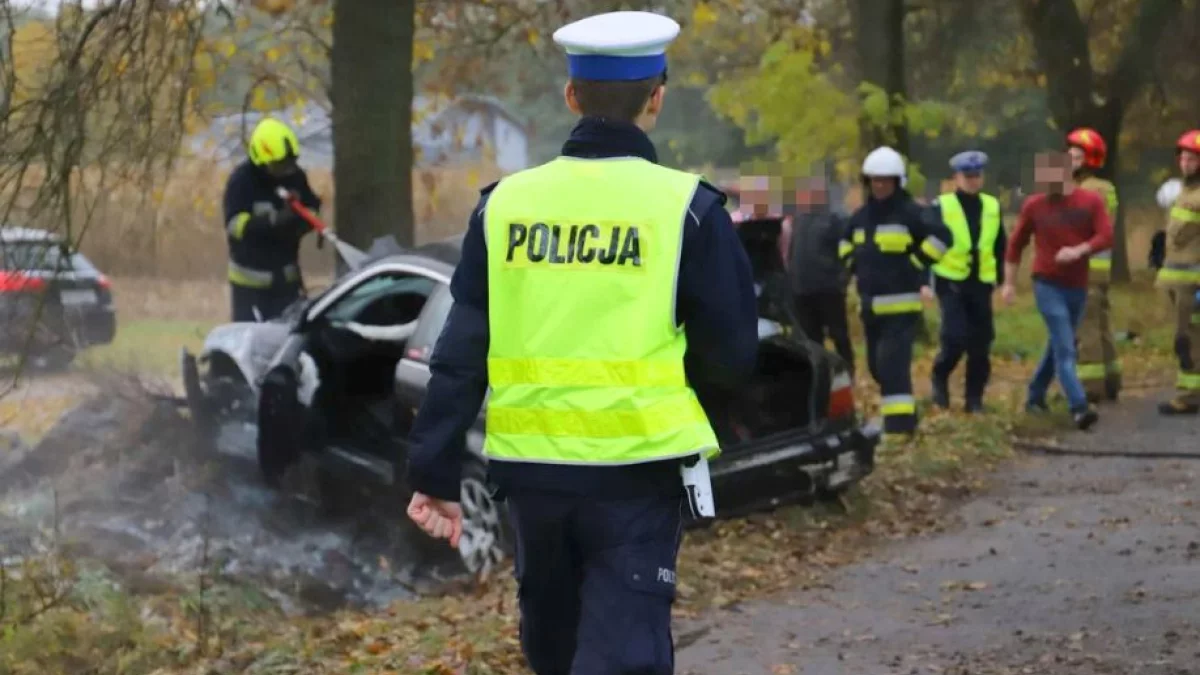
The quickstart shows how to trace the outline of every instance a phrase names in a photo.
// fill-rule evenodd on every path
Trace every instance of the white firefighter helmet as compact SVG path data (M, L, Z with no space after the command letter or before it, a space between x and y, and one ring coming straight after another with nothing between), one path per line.
M894 177L899 178L901 188L906 187L907 181L907 176L904 158L893 148L886 146L882 146L870 152L863 161L862 168L862 175L867 178L876 177Z
M1161 208L1166 209L1171 209L1182 190L1182 181L1178 178L1173 178L1164 182L1157 191L1156 197L1157 201Z

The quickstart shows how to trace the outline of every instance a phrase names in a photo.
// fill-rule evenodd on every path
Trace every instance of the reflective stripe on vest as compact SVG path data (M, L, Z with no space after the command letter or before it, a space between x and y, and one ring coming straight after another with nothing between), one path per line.
M1001 225L1000 204L994 196L979 194L982 205L979 241L972 242L966 216L956 194L949 193L938 196L943 221L953 236L953 244L947 253L933 268L937 275L950 280L959 281L966 280L970 273L971 249L978 251L979 261L979 280L986 283L995 283L997 279L997 262L994 249Z
M674 322L676 281L684 221L700 177L632 158L586 160L563 157L507 177L491 192L484 217L488 251L489 327L488 373L491 390L486 412L485 454L494 459L559 464L615 465L640 463L703 453L711 457L718 453L717 439L683 372L686 338Z
M271 271L252 268L230 261L228 267L228 281L234 285L248 288L263 289L270 288L276 280L276 274ZM294 283L300 280L299 270L296 265L287 265L279 271L278 275L281 281L287 283Z

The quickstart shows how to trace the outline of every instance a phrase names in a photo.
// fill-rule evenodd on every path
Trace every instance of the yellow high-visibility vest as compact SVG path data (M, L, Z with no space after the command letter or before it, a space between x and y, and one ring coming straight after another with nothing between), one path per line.
M719 452L716 436L684 374L685 335L675 323L675 290L685 217L700 178L637 158L587 159L561 157L546 164L508 176L491 192L484 216L488 253L489 322L488 374L491 391L486 414L485 454L494 459L557 464L623 465L701 454L711 458Z
M985 283L995 283L997 279L997 262L994 249L1001 227L1001 217L999 201L991 195L980 194L982 208L979 238L977 242L972 242L967 218L955 193L941 194L938 199L943 221L953 236L953 244L940 261L932 267L936 275L955 281L966 280L970 273L971 251L973 247L979 252L979 280Z

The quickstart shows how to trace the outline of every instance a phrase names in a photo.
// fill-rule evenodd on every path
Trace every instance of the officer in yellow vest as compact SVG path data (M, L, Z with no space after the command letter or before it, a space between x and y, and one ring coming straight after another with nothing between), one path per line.
M456 545L462 528L459 500L463 439L489 389L484 447L491 479L507 502L515 532L522 647L536 674L670 675L674 669L670 623L683 512L689 505L710 516L711 500L688 500L683 485L702 487L702 478L690 479L720 450L702 403L705 389L734 390L752 375L757 351L757 311L751 266L718 190L696 175L662 167L647 135L663 107L666 77L665 46L678 35L679 25L664 15L615 11L568 24L553 35L566 50L570 78L565 88L566 105L581 118L556 160L509 176L485 190L467 229L451 287L455 302L432 356L429 390L410 436L409 483L415 492L407 513L421 528Z
M998 198L981 192L988 158L982 151L967 151L955 155L950 161L956 188L955 192L940 195L935 204L943 222L952 233L954 242L943 258L932 267L932 280L941 311L941 345L932 369L933 403L946 409L950 404L949 377L965 353L966 357L965 411L971 412L981 411L984 392L990 375L990 349L995 336L992 300L993 290L1003 282L1003 257L1007 242Z
M1111 270L1111 248L1089 258L1089 273L1088 296L1078 330L1079 346L1077 372L1089 401L1095 403L1104 399L1117 400L1121 386L1120 366L1110 323L1111 308L1108 294ZM1115 187L1111 182L1095 175L1106 162L1107 146L1102 136L1090 128L1078 128L1067 135L1068 150L1072 160L1075 181L1078 187L1097 193L1105 200L1109 215L1115 225L1118 206L1118 199Z
M1182 183L1170 209L1168 224L1163 238L1164 259L1155 284L1168 292L1175 318L1175 350L1179 365L1175 397L1159 405L1159 412L1165 415L1195 415L1200 412L1200 130L1191 130L1182 135L1177 142L1178 163L1182 176Z

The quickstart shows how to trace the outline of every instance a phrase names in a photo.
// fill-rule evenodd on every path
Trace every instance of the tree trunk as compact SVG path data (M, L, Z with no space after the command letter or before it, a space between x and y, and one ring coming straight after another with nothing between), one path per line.
M412 133L414 0L335 0L331 73L332 78L335 202L335 220L340 236L353 245L366 249L376 237L393 235L403 247L414 244L414 221L412 199Z
M1109 146L1108 159L1101 175L1115 182L1119 172L1119 138L1125 112L1141 91L1152 68L1156 45L1163 32L1181 9L1181 0L1143 0L1133 24L1123 37L1124 44L1113 71L1102 77L1094 72L1090 56L1088 28L1081 18L1075 0L1020 0L1023 22L1031 32L1039 67L1046 77L1049 107L1056 122L1064 132L1080 126L1089 126L1101 134ZM1131 278L1125 231L1125 207L1120 207L1115 223L1111 274L1113 282L1128 282Z
M853 6L856 42L861 78L865 82L878 86L888 93L890 104L894 108L907 99L905 75L905 47L903 27L905 13L904 0L856 0ZM907 158L910 151L908 128L902 123L880 128L863 120L861 129L863 145L867 149L889 144Z

